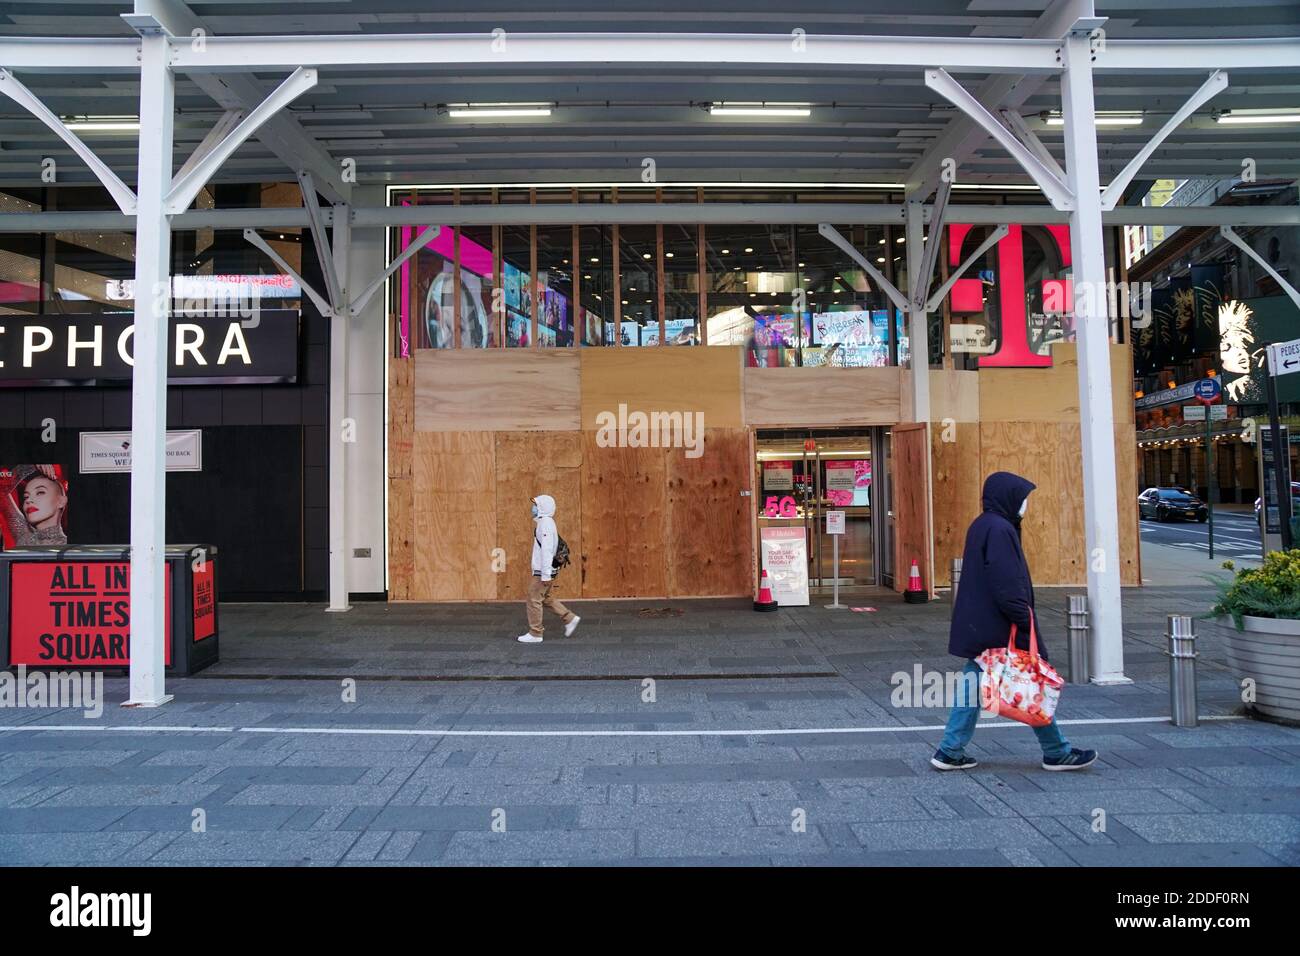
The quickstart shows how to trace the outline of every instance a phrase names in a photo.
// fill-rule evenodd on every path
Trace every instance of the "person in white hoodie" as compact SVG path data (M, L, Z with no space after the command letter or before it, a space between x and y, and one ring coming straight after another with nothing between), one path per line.
M564 624L564 636L571 636L581 619L552 596L555 575L554 560L559 537L554 518L556 504L552 496L542 494L533 499L532 509L535 525L531 564L532 576L526 603L529 631L516 639L523 643L539 643L543 641L543 608L547 607L560 616Z

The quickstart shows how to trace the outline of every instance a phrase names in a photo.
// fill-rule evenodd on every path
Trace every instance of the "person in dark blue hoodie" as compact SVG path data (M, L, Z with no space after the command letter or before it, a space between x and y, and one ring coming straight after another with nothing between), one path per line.
M950 627L949 653L968 660L942 740L930 764L939 770L971 769L978 763L963 752L973 736L980 714L978 695L971 690L978 685L980 669L975 660L986 649L1007 646L1012 624L1017 626L1016 647L1028 651L1031 621L1036 631L1040 656L1048 660L1048 652L1035 614L1032 582L1021 542L1020 529L1029 494L1037 487L1025 478L1008 472L995 472L985 479L982 496L983 513L968 528L963 556L962 575ZM1095 751L1072 748L1054 720L1046 726L1033 728L1043 749L1042 767L1047 770L1076 770L1088 767L1098 758Z

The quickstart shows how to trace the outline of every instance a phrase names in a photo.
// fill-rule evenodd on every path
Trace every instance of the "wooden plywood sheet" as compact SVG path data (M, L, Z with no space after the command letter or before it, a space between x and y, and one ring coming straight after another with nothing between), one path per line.
M666 456L668 521L666 548L668 595L673 596L715 596L749 594L753 578L751 515L753 497L742 497L740 493L753 485L753 462L749 454L749 431L741 429L708 429L702 456L690 459L679 449L670 450Z
M667 537L666 460L669 453L682 454L680 449L605 447L598 443L594 432L582 432L581 500L583 549L581 559L583 597L664 596L667 592L665 541Z
M1079 417L1079 396L1077 350L1073 343L1058 343L1052 347L1053 366L1042 368L988 368L979 370L979 421L984 422L1029 421L1077 422ZM1133 421L1132 374L1127 345L1112 345L1110 349L1113 409L1116 421Z
M578 430L580 385L579 358L577 349L465 349L461 350L423 350L416 352L414 382L415 429L420 432L510 431L515 430Z
M1064 483L1060 429L1054 422L987 422L980 425L981 470L985 476L997 471L1008 471L1021 475L1035 484L1038 490L1031 496L1028 511L1022 523L1022 543L1034 582L1044 584L1059 583L1061 563L1059 495Z
M753 426L777 426L781 427L892 424L902 421L900 391L902 379L897 367L862 368L813 367L809 368L745 368L744 373L744 411L746 424Z
M1086 583L1087 554L1085 522L1082 490L1083 486L1081 432L1078 422L1058 424L1057 469L1060 485L1051 496L1057 513L1058 528L1059 570L1055 579L1042 582L1072 585Z
M415 531L412 600L469 600L495 597L497 584L492 567L493 550L496 546L495 444L493 434L478 432L420 432L416 434L412 491Z
M944 370L930 370L929 375L931 412L930 417L933 422L942 422L947 419L962 423L977 422L979 413L980 372L948 369Z
M497 546L503 549L506 567L497 576L496 596L503 600L524 600L530 580L534 522L530 513L531 499L539 494L548 494L556 499L556 517L559 533L570 546L573 563L556 578L556 595L562 599L580 596L582 539L580 498L582 441L579 432L500 432L495 435L496 461L496 480Z
M625 348L586 348L577 350L581 357L581 417L583 430L595 430L602 424L598 417L606 412L618 416L620 404L630 412L701 412L705 428L732 428L741 426L741 350L737 347L705 347Z
M1136 500L1139 492L1136 476L1136 430L1133 423L1115 425L1118 513L1121 556L1121 581L1123 585L1136 586L1141 584L1140 555L1140 536Z
M390 600L410 600L413 582L414 570L413 540L414 536L414 521L411 478L389 478L388 483L388 592Z
M898 591L906 590L912 559L917 559L924 586L928 588L933 584L928 564L928 529L925 475L926 458L929 453L925 425L895 427L892 432L892 480L895 523L895 586Z
M394 478L412 478L412 454L414 430L414 360L389 357L388 430L388 476Z
M981 463L979 427L977 423L937 423L932 424L932 473L935 580L936 586L949 586L951 582L951 559L962 557L967 529L982 510L981 501L983 475Z

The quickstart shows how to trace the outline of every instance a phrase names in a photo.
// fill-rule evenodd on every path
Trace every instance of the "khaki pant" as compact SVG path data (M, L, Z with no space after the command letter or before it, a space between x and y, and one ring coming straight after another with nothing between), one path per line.
M559 601L551 595L556 579L544 583L539 576L532 576L526 601L527 615L530 633L536 636L543 636L544 629L543 620L543 607L547 607L560 616L565 625L576 616Z

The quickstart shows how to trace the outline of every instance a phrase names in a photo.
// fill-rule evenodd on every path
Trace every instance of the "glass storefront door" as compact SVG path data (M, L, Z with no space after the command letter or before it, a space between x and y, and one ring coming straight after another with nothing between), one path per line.
M800 527L804 530L808 560L809 587L829 590L835 582L834 537L826 533L826 512L845 512L845 533L839 536L839 587L879 585L881 569L877 554L876 514L880 489L877 474L879 429L863 428L842 430L794 429L756 433L756 504L759 531L771 527Z

